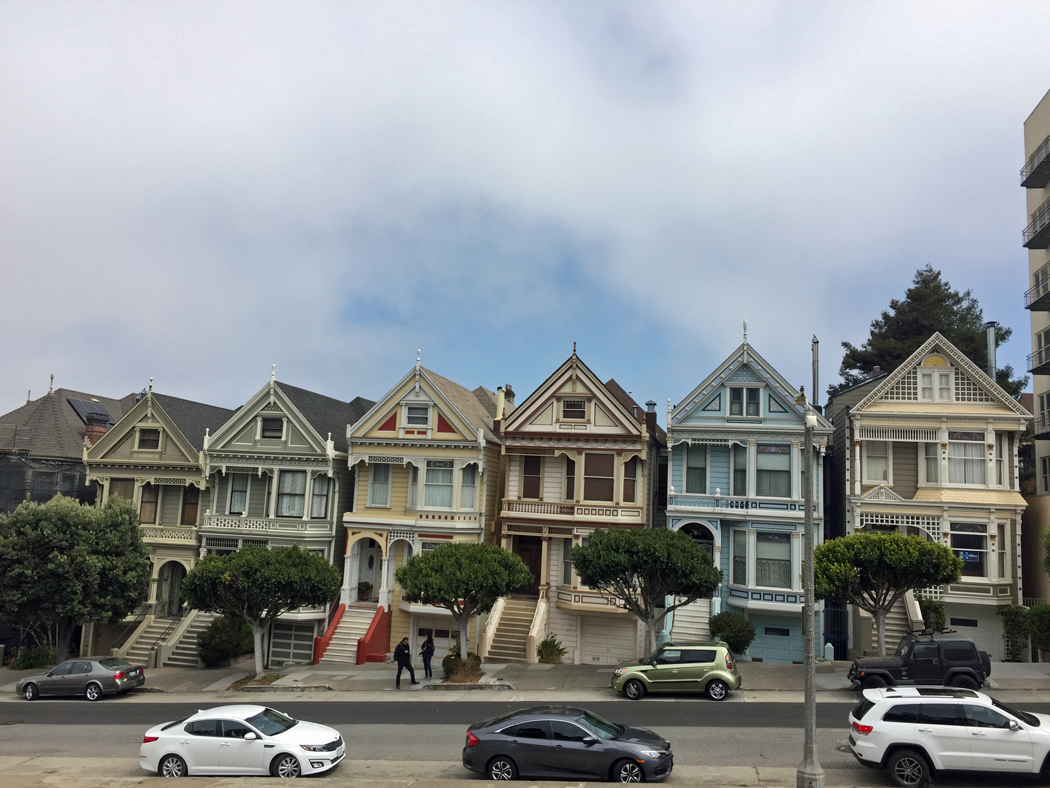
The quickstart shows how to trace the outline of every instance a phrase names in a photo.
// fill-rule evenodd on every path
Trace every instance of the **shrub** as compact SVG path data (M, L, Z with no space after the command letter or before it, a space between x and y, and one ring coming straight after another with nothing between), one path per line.
M922 598L918 598L918 602L923 620L925 629L930 630L944 630L946 622L944 603L941 601Z
M746 617L740 614L726 611L711 617L709 622L711 634L720 638L736 654L744 654L755 638L756 632L754 627Z
M49 667L55 664L55 647L39 646L31 649L22 648L9 666L13 670L40 669Z
M373 584L367 581L360 581L357 587L359 599L364 600L369 599L371 595Z
M552 633L549 635L537 645L537 650L538 662L543 663L556 664L561 663L561 659L567 652L565 648L556 640Z
M1028 618L1032 641L1040 651L1050 651L1050 605L1038 605L1030 608Z
M1029 636L1031 631L1029 615L1029 609L1019 605L1005 605L997 608L996 612L1003 620L1004 631L1008 644L1007 661L1018 662L1024 661L1025 651L1028 645Z
M475 653L468 653L467 658L459 658L458 651L445 656L442 661L442 669L448 681L456 683L465 683L476 682L481 675L481 660Z
M213 620L197 637L197 650L199 658L208 667L227 665L232 659L254 651L254 643L252 630L243 620L225 615Z

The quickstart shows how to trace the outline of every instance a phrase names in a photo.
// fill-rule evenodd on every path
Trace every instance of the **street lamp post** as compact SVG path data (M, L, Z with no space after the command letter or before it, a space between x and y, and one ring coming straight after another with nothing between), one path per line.
M814 431L817 425L817 417L804 391L797 401L804 409L805 490L803 495L805 511L804 524L804 593L803 616L805 695L805 718L803 758L796 775L796 788L825 788L825 775L817 756L816 733L816 669L814 604L815 600L814 556L815 541L813 509L814 505L815 472L814 453Z

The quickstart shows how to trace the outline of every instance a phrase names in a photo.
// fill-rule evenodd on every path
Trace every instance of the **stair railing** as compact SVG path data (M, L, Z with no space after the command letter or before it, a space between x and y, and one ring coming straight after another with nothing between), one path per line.
M494 604L492 609L489 613L484 628L480 633L478 647L478 657L483 660L487 657L492 638L494 638L498 625L506 604L506 597L500 597Z
M138 608L142 612L138 612L124 630L114 639L112 649L120 649L126 641L129 631L134 631L150 613L155 605L148 603Z
M171 620L168 625L154 642L149 650L150 659L153 658L160 644L167 639L168 636L181 620L186 610L186 606L184 605L179 608L177 613ZM155 663L148 667L159 667Z

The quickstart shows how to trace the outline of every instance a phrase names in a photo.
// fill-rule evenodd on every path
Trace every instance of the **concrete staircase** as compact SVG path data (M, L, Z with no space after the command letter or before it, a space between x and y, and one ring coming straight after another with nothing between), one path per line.
M165 661L164 666L175 667L199 667L199 662L196 645L198 634L218 617L213 613L198 612L194 620L175 646L170 657Z
M486 658L486 662L499 663L526 663L526 643L536 610L537 603L535 599L513 597L506 599L504 609L492 638Z
M171 619L155 619L139 636L127 651L125 658L131 665L147 666L151 648L155 644L171 623Z
M676 643L702 642L711 640L709 625L711 603L711 599L701 599L673 611L673 625L671 633L671 640Z
M901 598L887 614L885 621L885 644L887 653L892 653L896 648L901 638L911 630L905 599ZM878 633L873 621L871 642L867 655L878 655Z
M347 606L327 648L321 658L320 662L356 663L358 640L366 635L367 631L375 616L378 608L377 604L356 603Z

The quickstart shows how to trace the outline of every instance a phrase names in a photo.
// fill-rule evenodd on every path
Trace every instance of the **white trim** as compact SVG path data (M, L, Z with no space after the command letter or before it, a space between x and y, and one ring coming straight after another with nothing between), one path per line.
M889 441L872 441L866 440L862 442L862 458L861 469L862 483L866 485L883 485L887 487L893 487L893 443ZM887 479L873 479L868 476L869 462L869 447L874 443L879 443L885 445L887 449L886 457L887 467Z
M367 508L391 508L393 474L391 469L393 464L381 463L367 465L369 469L369 474L367 490ZM386 468L388 477L386 484L387 490L385 502L376 502L373 493L374 489L373 482L373 477L374 471L379 468Z

